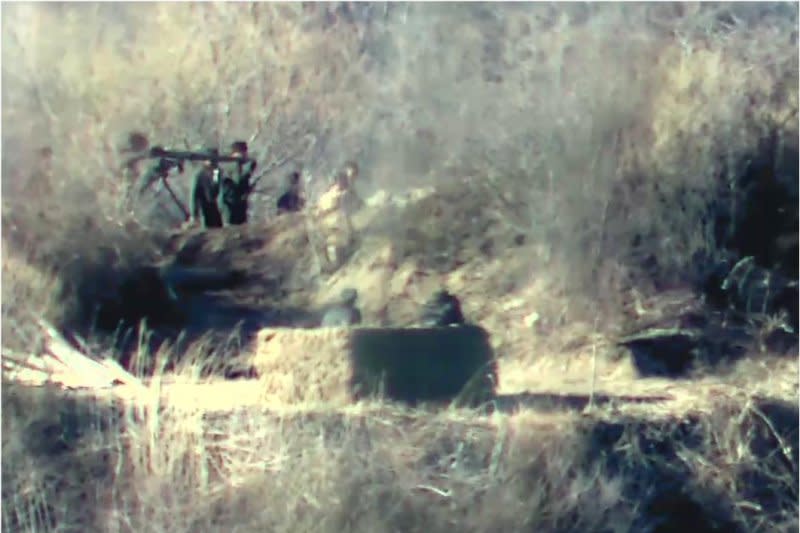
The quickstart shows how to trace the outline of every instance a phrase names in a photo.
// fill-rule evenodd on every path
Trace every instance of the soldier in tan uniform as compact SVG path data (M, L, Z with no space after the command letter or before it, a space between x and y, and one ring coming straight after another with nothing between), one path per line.
M344 166L331 188L326 191L320 198L316 207L316 218L323 235L325 246L325 255L329 265L335 267L339 266L343 258L354 244L355 234L352 219L352 214L363 206L363 202L354 189L353 184L359 173L358 165L350 160Z

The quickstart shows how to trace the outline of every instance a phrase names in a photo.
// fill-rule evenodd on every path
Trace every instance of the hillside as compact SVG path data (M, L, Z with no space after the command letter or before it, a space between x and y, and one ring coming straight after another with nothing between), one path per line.
M287 4L3 5L2 529L20 531L547 531L561 532L794 531L798 526L798 76L797 5L788 4L693 4L603 5L292 3ZM441 287L458 296L466 319L487 331L499 375L495 395L483 405L407 405L384 398L350 399L332 395L347 359L341 341L346 332L318 328L322 312L345 288L356 288L364 327L402 329L416 324L422 305ZM154 143L189 149L247 139L264 175L251 201L248 225L209 230L181 228L181 215L163 189L139 193L125 168L124 138L140 130ZM365 204L354 216L355 240L337 266L322 258L325 231L313 209L343 163L352 159L362 168L355 187ZM118 361L130 383L102 387L104 376L83 369L70 375L71 385L29 382L38 373L10 368L11 360L41 364L49 342L41 317L93 361ZM273 205L289 171L300 169L310 208L277 217ZM259 350L272 350L280 364L265 375L254 362ZM650 331L691 331L689 348ZM189 195L190 172L170 178L180 198ZM192 284L192 275L222 282Z

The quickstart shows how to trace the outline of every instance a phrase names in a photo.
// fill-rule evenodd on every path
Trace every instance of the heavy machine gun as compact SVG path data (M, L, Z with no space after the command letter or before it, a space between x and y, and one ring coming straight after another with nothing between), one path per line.
M164 181L172 169L177 169L179 173L183 173L185 161L204 162L212 162L215 166L221 163L236 163L240 164L255 163L253 158L219 154L214 151L202 152L169 150L159 146L153 146L148 150L147 154L136 157L135 160L150 159L159 159L157 164L147 175L142 184L142 193L160 179Z
M179 164L185 161L190 161L220 163L230 162L243 164L254 161L253 158L219 154L212 151L206 152L183 151L169 150L159 146L154 146L149 149L148 158L159 158Z
M149 169L139 181L139 193L143 193L160 180L167 191L188 221L189 212L185 205L180 200L168 182L169 173L174 169L183 174L185 161L210 162L216 166L220 163L232 163L245 164L250 163L255 167L255 159L245 157L219 154L215 148L205 151L192 151L170 150L158 145L150 146L146 135L139 132L133 132L129 134L127 146L120 151L137 154L125 161L124 166L138 176L136 168L141 161L154 158L158 162Z
M184 169L184 162L188 161L201 162L210 162L214 164L225 163L236 163L243 164L255 162L253 158L219 154L214 151L202 152L169 150L159 146L153 146L146 153L133 157L125 165L130 166L144 159L159 159L158 163L149 173L142 186L142 191L146 190L161 178L166 176L172 169L177 169L181 174Z
M128 135L127 146L120 147L120 153L135 154L124 162L124 166L135 175L139 185L140 194L145 192L160 180L175 203L183 213L187 221L189 217L188 210L175 193L168 182L169 176L173 169L183 174L185 161L210 163L215 167L222 163L236 163L240 165L249 165L249 173L254 172L257 163L255 159L246 156L222 154L216 149L212 148L200 151L180 150L171 150L159 145L150 146L149 140L145 134L140 132L132 132ZM138 163L150 159L158 161L140 178L137 168ZM250 185L255 186L261 176Z

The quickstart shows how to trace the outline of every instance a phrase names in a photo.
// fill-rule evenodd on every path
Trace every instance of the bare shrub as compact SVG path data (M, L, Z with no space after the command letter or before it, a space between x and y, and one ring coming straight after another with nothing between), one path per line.
M180 222L180 214L167 198L131 200L129 177L122 175L117 147L129 129L145 131L154 142L183 146L226 143L238 137L249 140L262 169L276 170L263 179L264 192L275 191L286 162L302 164L312 197L326 184L328 174L346 159L358 158L369 188L397 189L464 179L487 186L508 225L552 246L561 262L565 285L592 289L609 285L608 300L614 299L608 271L644 270L647 278L663 282L692 275L694 252L719 249L708 212L717 208L723 191L742 170L742 161L770 131L791 140L785 119L794 110L797 51L790 37L796 9L723 6L576 6L557 11L545 6L450 6L445 12L434 6L349 6L195 5L120 6L47 7L14 6L7 9L4 53L22 59L3 62L10 90L6 91L4 148L23 147L23 140L35 138L53 146L55 174L86 205L103 214L97 224L136 218L144 225L170 226ZM267 216L269 195L256 197L254 222ZM4 164L4 173L24 174L24 158ZM94 22L104 24L104 32L81 31ZM185 195L186 176L176 186Z
M231 412L184 410L161 404L109 408L102 402L3 386L3 526L18 530L203 531L257 530L384 531L517 531L528 528L552 531L647 530L656 527L720 526L727 531L776 531L790 525L797 510L797 407L775 401L720 405L703 417L616 416L564 417L552 420L535 411L485 418L473 411L451 410L436 413L365 404L343 411L326 410L273 412L243 409Z
M402 238L402 253L427 255L426 268L446 271L485 241L464 242L489 227L499 246L522 235L546 253L529 261L553 273L573 295L590 296L587 312L610 320L627 286L682 283L699 269L697 258L719 256L743 224L737 213L751 180L760 175L796 187L796 168L789 163L797 140L797 6L793 4L456 5L418 4L107 4L13 4L2 6L3 84L3 347L26 348L26 316L42 312L69 329L90 329L98 300L133 269L162 259L180 214L167 198L137 194L134 176L123 171L122 143L131 130L143 131L153 143L185 148L247 139L264 175L253 207L254 227L268 217L270 196L289 165L302 166L312 200L343 161L358 160L366 189L384 189L390 195L423 185L439 189L438 196L383 221L386 239ZM775 420L797 418L792 408L777 417L740 405L686 425L618 418L581 429L569 413L554 421L537 412L485 417L478 412L450 410L435 414L357 405L348 412L297 413L180 411L149 404L110 412L89 402L96 418L125 422L75 433L64 394L33 401L3 383L3 529L15 530L208 531L252 530L453 531L644 531L666 517L705 515L743 531L773 531L796 526L797 453L785 444L796 439L796 426L779 427ZM222 356L201 342L185 365L196 374ZM138 354L134 366L156 366L148 357L170 358L164 353ZM173 180L180 195L187 194L187 175ZM45 165L43 146L53 150ZM436 220L437 204L448 204Z

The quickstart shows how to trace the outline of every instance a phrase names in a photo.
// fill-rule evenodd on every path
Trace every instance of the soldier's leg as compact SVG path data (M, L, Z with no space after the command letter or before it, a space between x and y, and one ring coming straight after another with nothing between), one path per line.
M210 218L209 227L222 228L223 226L222 213L221 215L220 211L217 205L213 205L211 209L211 216Z
M203 207L203 222L204 228L218 228L222 227L222 217L216 202L210 201L205 201Z
M346 234L344 237L345 241L344 246L346 249L348 254L352 253L354 248L356 244L356 234L355 227L352 220L352 216L350 214L346 214L345 218L345 222Z
M248 201L244 199L237 202L231 209L231 224L236 225L242 225L247 223L248 215Z
M203 192L201 178L199 174L194 176L191 188L190 199L190 221L195 224L199 219L203 218L203 200L202 202Z
M233 220L234 216L232 207L227 203L223 201L219 201L218 207L223 225L227 226L233 224Z
M246 201L238 199L225 205L223 212L223 219L226 224L231 225L244 225L247 221L247 211L248 205Z
M326 248L326 258L328 261L329 265L338 266L338 252L336 244L329 242Z

